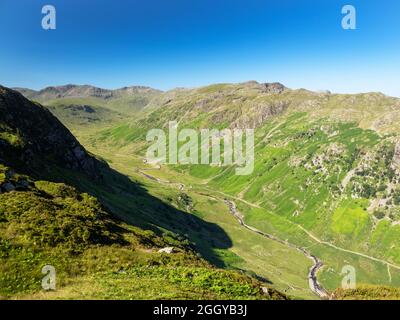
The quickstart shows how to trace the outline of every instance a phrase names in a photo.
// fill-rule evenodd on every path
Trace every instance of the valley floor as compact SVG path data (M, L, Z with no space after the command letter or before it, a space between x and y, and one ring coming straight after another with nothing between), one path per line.
M192 200L192 207L187 210L208 222L214 223L221 227L232 240L232 245L228 248L216 248L215 251L220 257L225 267L242 269L253 272L258 276L266 279L272 283L274 287L291 297L303 299L316 299L326 297L326 291L330 292L341 286L342 276L341 271L343 266L348 265L359 267L362 271L357 274L359 282L395 285L400 284L400 267L381 259L343 248L322 240L301 226L269 212L260 206L212 188L203 180L179 173L166 167L150 167L144 164L142 158L134 158L125 151L121 152L104 147L91 149L91 144L85 143L87 148L110 162L110 165L120 172L145 185L151 194L164 199L170 199L186 193ZM243 215L243 219L250 228L242 228L225 201L233 201ZM316 278L316 282L310 280L312 270ZM196 245L201 249L201 238ZM269 239L265 234L272 235ZM315 257L314 261L309 257Z

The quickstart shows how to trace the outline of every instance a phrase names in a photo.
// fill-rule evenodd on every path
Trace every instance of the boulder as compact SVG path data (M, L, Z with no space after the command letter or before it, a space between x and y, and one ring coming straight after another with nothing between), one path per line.
M261 287L263 294L269 297L270 297L269 289L266 287Z
M167 247L163 248L157 251L160 253L165 253L170 254L174 252L174 247Z

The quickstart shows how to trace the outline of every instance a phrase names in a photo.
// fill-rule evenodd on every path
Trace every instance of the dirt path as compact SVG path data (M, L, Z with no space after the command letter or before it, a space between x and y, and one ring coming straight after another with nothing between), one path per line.
M236 205L233 201L226 199L223 200L227 205L229 209L230 213L234 215L240 224L240 225L249 230L265 237L271 240L275 241L292 248L302 252L305 256L313 261L313 264L309 271L308 278L310 290L318 296L323 299L327 299L329 296L327 292L319 283L317 279L317 274L319 270L323 267L323 263L317 257L313 255L303 248L299 247L295 245L282 240L274 236L259 230L253 227L248 225L244 222L244 218L242 214L238 211Z
M340 247L339 247L332 243L320 239L299 224L292 221L286 219L284 220L300 229L305 233L312 239L318 243L328 246L337 250L355 255L363 257L367 259L382 263L383 264L392 267L392 268L400 270L400 266L389 262L360 252L354 251ZM260 206L256 204L252 203L240 198L232 196L233 195L226 194L220 191L214 191L212 192L217 193L230 198L241 202L254 208L265 209ZM274 213L270 212L272 215L278 215ZM278 217L282 218L281 216Z

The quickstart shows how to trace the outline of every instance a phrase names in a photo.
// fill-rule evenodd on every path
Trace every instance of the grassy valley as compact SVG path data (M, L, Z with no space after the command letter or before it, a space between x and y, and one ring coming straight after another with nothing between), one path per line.
M221 258L215 254L217 248L231 245L225 232L217 226L195 217L173 205L153 196L141 183L112 169L102 160L88 153L64 126L45 108L24 98L14 91L0 86L0 163L0 297L10 299L209 299L286 299L285 295L274 289L266 279L257 278L250 273L236 269L222 269ZM45 265L53 265L57 273L57 291L43 291L41 285L44 275L40 272ZM198 229L217 237L208 243L203 243L199 252L194 240Z
M79 139L85 148L109 164L112 169L102 176L106 180L101 185L72 177L73 183L94 195L116 216L127 223L144 228L167 230L187 240L195 252L210 263L226 270L241 270L271 284L275 288L291 297L309 299L318 297L310 289L308 277L315 257L324 264L317 272L318 281L324 289L338 298L365 297L378 297L372 286L400 286L399 218L400 208L400 184L398 128L399 100L376 93L346 95L289 89L279 83L261 84L253 81L240 84L220 84L194 89L176 89L163 93L157 92L140 107L127 112L128 103L121 99L120 103L99 102L99 97L44 97L42 101ZM169 121L178 121L180 128L255 128L255 170L248 176L235 176L234 167L195 165L151 165L144 162L147 145L145 138L148 130L154 128L167 129ZM360 292L335 291L343 280L342 268L349 265L355 268ZM88 106L96 111L91 121L84 106ZM238 216L247 227L241 225ZM392 291L391 298L398 296Z
M89 149L96 150L118 170L145 181L150 190L167 189L164 193L175 192L185 186L184 192L194 199L193 213L217 223L227 230L226 221L229 211L224 204L225 198L235 202L247 224L289 243L306 249L323 261L324 265L318 276L319 281L329 291L341 286L342 268L347 265L355 266L358 283L399 286L400 264L398 257L398 210L399 176L397 150L397 122L391 120L399 107L399 100L375 93L355 95L342 95L288 89L278 84L266 85L251 82L237 85L225 84L190 90L169 91L159 99L159 106L148 105L139 118L97 133L84 142ZM170 120L177 120L181 128L241 128L251 127L256 129L255 170L251 176L236 176L232 167L189 166L185 165L152 167L142 163L146 148L145 135L150 128L166 128ZM247 252L240 252L239 247L248 232L242 229L243 234L232 234L233 245L228 251L236 253L244 262L245 268L269 278L281 277L274 283L294 294L308 296L307 271L312 263L305 257L300 258L298 252L287 247L287 260L300 262L296 272L269 269L270 260L266 258L256 259ZM295 288L286 285L299 271L303 274L303 283ZM249 245L246 250L254 248L255 254L262 255L263 248ZM235 218L230 218L234 228L240 229ZM227 257L226 264L232 266L238 265ZM203 197L211 198L205 207Z

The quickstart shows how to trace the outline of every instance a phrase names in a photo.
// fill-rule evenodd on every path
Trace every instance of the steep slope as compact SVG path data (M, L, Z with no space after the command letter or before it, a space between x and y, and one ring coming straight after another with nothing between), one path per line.
M191 191L221 196L235 201L243 215L246 224L303 248L307 248L325 264L318 276L324 287L332 290L341 285L343 266L350 265L356 269L358 282L391 285L400 285L400 242L399 216L400 210L399 195L400 191L399 144L398 140L400 108L399 99L376 93L349 95L311 92L303 89L292 90L278 84L261 84L251 82L240 84L221 84L195 89L181 89L168 92L158 99L156 104L147 106L141 118L105 131L84 143L98 150L109 149L105 153L115 162L123 156L112 156L113 153L140 154L143 158L148 145L145 140L146 131L153 128L167 129L168 121L179 121L179 128L255 128L255 170L250 176L236 176L233 167L188 165L164 166L157 169L142 165L154 179L161 179L190 185Z
M167 219L183 226L187 220L195 229L201 229L218 235L218 229L172 207L151 196L137 185L88 153L65 127L45 108L24 98L21 94L0 86L0 297L27 298L39 299L53 298L70 299L117 298L121 299L188 298L231 299L235 298L282 299L286 297L270 287L268 295L264 294L262 288L268 285L241 272L217 269L196 255L195 246L188 238L163 228L163 221ZM57 290L52 292L43 291L40 285L42 277L42 267L49 264L55 267L57 278ZM172 254L159 253L159 249L167 246L174 247ZM125 223L114 216L123 217L132 224Z
M26 99L20 94L0 86L0 132L2 152L1 157L3 162L7 165L11 165L18 170L32 174L44 174L47 170L51 176L54 166L75 170L86 174L91 177L99 178L99 166L103 165L92 156L88 154L80 144L68 130L47 109L36 103L33 103Z
M400 100L377 93L350 95L332 94L328 92L318 93L302 89L292 90L278 83L267 83L261 84L254 81L238 84L219 84L193 89L177 89L166 92L153 99L143 110L143 117L139 114L136 118L104 133L127 141L138 137L142 139L149 128L166 128L168 121L177 121L188 128L260 128L274 117L283 114L291 114L297 112L305 112L309 121L325 118L347 122L354 122L363 129L371 129L380 133L396 133L400 128L398 119L399 115Z

